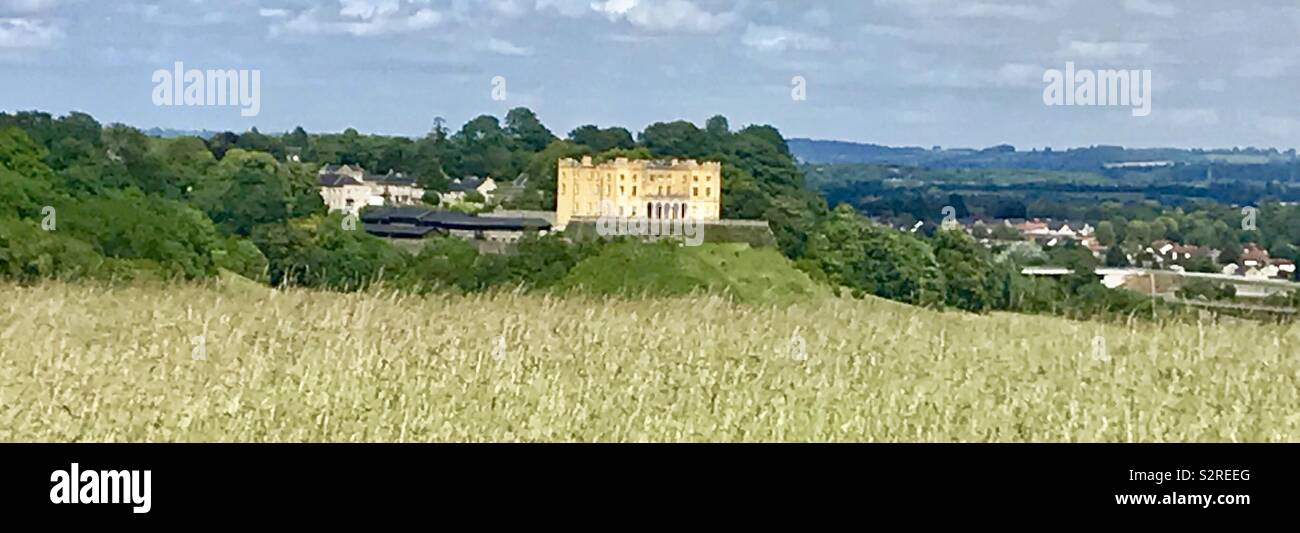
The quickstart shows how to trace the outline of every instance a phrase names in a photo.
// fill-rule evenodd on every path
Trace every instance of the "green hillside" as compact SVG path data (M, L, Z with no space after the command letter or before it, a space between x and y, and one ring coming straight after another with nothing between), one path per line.
M624 242L611 245L577 265L564 280L562 287L606 295L682 295L694 292L705 292L730 295L743 302L768 303L785 302L827 296L829 291L809 278L778 251L772 248L753 248L741 243L709 244L686 248L669 242L648 245L634 242Z

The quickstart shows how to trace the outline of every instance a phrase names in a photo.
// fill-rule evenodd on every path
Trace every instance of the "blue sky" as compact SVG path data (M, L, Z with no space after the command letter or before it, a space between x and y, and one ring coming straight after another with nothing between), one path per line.
M147 127L281 131L300 124L312 131L344 130L411 135L424 134L439 115L455 127L476 115L528 105L559 135L585 122L639 130L650 122L678 119L700 122L720 112L734 124L769 123L794 136L906 145L980 147L1007 142L1023 149L1105 144L1137 146L1300 146L1300 7L1294 1L1050 0L856 0L852 1L674 0L0 0L0 110L87 111L101 120ZM1044 106L1044 70L1063 69L1067 60L1083 68L1151 69L1154 81L1151 116L1135 117L1125 108ZM262 77L261 114L246 119L234 108L154 106L152 73L178 62L198 69L259 69ZM790 98L795 75L807 81L807 100ZM505 78L506 100L493 100L493 78Z

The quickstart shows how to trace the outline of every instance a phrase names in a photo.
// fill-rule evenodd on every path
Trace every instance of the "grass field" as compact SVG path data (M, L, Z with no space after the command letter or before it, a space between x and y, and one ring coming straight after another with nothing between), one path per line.
M1161 441L1300 441L1300 329L1253 323L1182 325L1085 323L1038 316L943 314L879 300L820 299L787 307L740 304L704 294L653 300L507 293L418 297L378 290L363 294L281 291L237 284L159 288L115 288L49 283L32 287L0 286L0 441ZM195 359L195 337L202 336L203 358Z

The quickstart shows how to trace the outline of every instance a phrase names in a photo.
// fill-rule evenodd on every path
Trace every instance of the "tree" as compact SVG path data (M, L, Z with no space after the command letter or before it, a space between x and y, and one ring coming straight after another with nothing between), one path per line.
M305 130L301 126L297 126L293 131L285 135L283 140L283 144L288 147L297 148L301 150L306 150L310 143L310 137Z
M418 290L426 290L442 287L471 291L478 288L474 266L479 255L474 246L460 238L446 236L430 238L410 261L410 267L401 275L401 283L405 286Z
M216 273L213 252L220 249L217 233L211 221L200 212L182 203L147 195L135 190L123 191L110 191L105 194L66 204L59 209L58 230L88 243L106 257L146 261L163 276L191 279L209 276Z
M38 217L44 206L51 205L64 196L55 191L55 174L43 161L46 151L30 139L24 131L15 127L0 128L0 210L0 216L14 214L22 218Z
M125 171L119 175L124 179L109 181L106 185L119 188L133 185L148 193L165 195L175 197L179 195L174 183L166 172L163 159L150 149L150 139L137 129L120 124L114 124L103 130L103 143L109 159Z
M513 179L518 175L519 167L514 166L515 160L510 148L511 140L500 126L497 119L489 115L482 115L465 124L459 132L453 137L453 141L459 146L462 154L458 168L454 169L453 174L485 176L493 176L499 179Z
M717 115L710 118L706 123L706 131L711 135L718 137L724 137L730 133L730 128L728 120L723 115Z
M270 154L231 149L194 192L194 200L225 232L246 235L257 225L286 221L295 207L295 200L302 201L310 196L296 193L289 174Z
M1196 256L1185 263L1185 269L1190 272L1211 273L1218 273L1219 269L1211 258L1207 256Z
M104 270L105 259L88 244L65 233L44 231L33 222L0 217L0 278L28 282L49 278L71 280L95 276Z
M709 147L712 145L701 130L692 123L687 121L677 121L669 123L656 123L649 126L643 131L639 138L639 143L649 149L655 157L702 158L709 154Z
M224 158L227 151L237 146L239 138L236 134L227 131L215 135L207 141L208 148L217 160Z
M1099 222L1096 228L1095 233L1098 243L1104 246L1111 246L1117 243L1117 236L1115 227L1113 222L1107 220Z
M1104 259L1105 266L1115 268L1123 268L1131 266L1124 251L1120 245L1116 244L1110 246L1107 250Z
M630 132L623 128L615 127L602 130L593 125L583 125L570 132L567 138L574 143L585 146L598 153L614 149L630 149L637 146Z
M805 256L808 260L799 264L814 266L826 274L834 283L851 288L857 294L871 294L919 305L938 305L944 301L943 277L929 246L917 238L874 223L864 218L849 206L841 204L816 230L809 238Z
M1135 246L1144 247L1148 245L1154 240L1151 231L1151 225L1145 221L1141 220L1135 220L1128 223L1126 231L1127 235L1125 242Z
M935 232L931 242L936 262L945 282L945 302L950 306L973 312L983 312L991 308L993 303L988 291L990 278L993 273L992 261L985 249L961 230L941 228Z
M267 280L267 273L268 263L266 258L253 242L247 239L232 236L227 238L222 244L219 250L214 251L213 256L217 267L233 272L251 280L263 282Z
M510 110L506 115L505 124L505 130L507 134L520 147L530 152L540 151L557 138L543 125L532 110L524 107L519 107Z
M995 224L992 230L992 235L994 239L1005 241L1020 241L1022 238L1021 234L1013 227L1004 223L999 224Z
M422 196L421 202L429 206L435 207L441 204L441 196L438 191L430 190L426 190Z

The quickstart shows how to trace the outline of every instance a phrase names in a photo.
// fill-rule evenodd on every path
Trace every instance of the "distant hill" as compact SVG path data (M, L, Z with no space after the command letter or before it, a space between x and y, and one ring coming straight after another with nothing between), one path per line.
M1154 168L1175 164L1260 164L1297 162L1295 149L1283 152L1276 149L1244 148L1213 150L1171 148L1127 148L1119 146L1095 146L1058 151L1049 149L1021 151L1010 145L1000 145L983 149L951 148L894 147L850 142L796 138L787 140L790 150L800 162L818 164L844 164L863 163L948 168L1015 168L1049 170L1096 171L1110 166L1125 165Z

